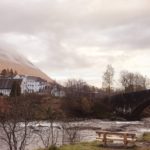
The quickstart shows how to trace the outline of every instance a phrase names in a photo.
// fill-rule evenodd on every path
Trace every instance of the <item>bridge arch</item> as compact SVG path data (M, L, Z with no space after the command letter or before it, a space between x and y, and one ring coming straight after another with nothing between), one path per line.
M137 105L133 110L131 114L130 118L134 118L135 119L139 118L141 114L144 110L146 108L149 106L150 106L150 98L149 98L147 99L146 99Z
M115 95L112 95L111 99L110 100L112 106L113 112L114 112L119 116L123 117L129 120L135 120L140 119L142 113L144 109L150 106L150 90L146 90L142 91L127 93L123 93ZM128 111L129 110L131 111Z

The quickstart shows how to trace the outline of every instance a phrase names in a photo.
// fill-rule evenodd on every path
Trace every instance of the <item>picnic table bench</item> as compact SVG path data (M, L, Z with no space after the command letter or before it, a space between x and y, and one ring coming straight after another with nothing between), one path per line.
M96 133L98 136L96 139L103 142L104 146L105 144L106 146L108 141L112 142L117 141L122 141L126 147L128 143L130 143L135 144L136 138L136 134L132 133L124 132L118 132L102 131L96 131Z

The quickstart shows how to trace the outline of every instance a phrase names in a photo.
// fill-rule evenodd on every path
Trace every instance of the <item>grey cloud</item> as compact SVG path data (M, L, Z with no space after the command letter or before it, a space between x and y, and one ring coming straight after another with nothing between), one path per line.
M83 69L90 74L91 71L98 75L99 71L97 70L104 70L106 63L113 63L115 66L120 67L121 60L124 60L124 66L126 66L127 62L126 60L130 60L134 55L138 55L138 50L145 50L147 54L149 54L150 42L149 43L150 35L150 16L149 18L150 10L150 4L149 0L125 0L115 0L115 3L110 0L43 0L0 0L0 30L1 40L7 44L11 45L10 49L14 48L27 57L46 72L55 71L60 74L65 70L70 70L83 73ZM127 55L128 52L132 52L128 55Z
M140 6L137 4L137 8L133 8L128 7L124 7L124 1L120 5L118 0L115 1L119 3L116 5L111 3L110 0L105 1L103 0L95 0L91 2L91 0L87 0L65 1L65 0L61 2L57 0L54 1L50 0L39 1L29 0L24 1L14 0L15 1L7 0L1 0L0 10L1 22L3 22L1 27L2 31L12 31L29 32L33 31L38 32L51 29L54 30L60 28L68 28L68 26L72 27L76 27L84 29L100 28L104 27L110 27L125 23L132 22L134 18L138 18L139 16L143 17L143 14L149 14L145 12L149 10L149 8L146 9L145 4L146 1L143 1ZM130 3L131 6L134 6L134 3ZM113 7L110 7L110 2Z

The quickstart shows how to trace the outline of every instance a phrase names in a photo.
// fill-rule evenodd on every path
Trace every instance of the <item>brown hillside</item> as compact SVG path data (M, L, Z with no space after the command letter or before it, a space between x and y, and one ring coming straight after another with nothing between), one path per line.
M14 62L8 59L9 60L6 60L0 59L0 71L3 69L7 69L5 68L11 69L12 67L12 69L17 71L19 75L20 74L25 75L30 75L40 77L48 81L49 82L53 82L53 80L37 68L33 65L32 64L28 65L21 62L19 63Z

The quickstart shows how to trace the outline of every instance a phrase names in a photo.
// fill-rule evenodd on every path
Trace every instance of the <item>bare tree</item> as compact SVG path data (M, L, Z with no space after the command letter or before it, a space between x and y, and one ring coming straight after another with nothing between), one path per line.
M125 92L135 91L134 90L134 86L133 88L134 82L134 74L127 71L122 71L121 74L120 80L122 85L124 88Z
M39 127L39 131L37 132L36 133L40 139L42 143L43 144L45 149L49 148L50 147L55 147L57 143L58 135L58 131L60 130L59 128L55 128L54 126L54 122L55 122L57 118L57 115L51 108L50 106L47 110L41 110L44 111L46 119L47 119L47 126L45 127Z
M81 80L76 80L72 79L74 80L68 80L66 84L66 97L64 99L63 103L63 107L67 113L73 116L79 117L83 117L88 116L92 109L93 103L95 97L93 95L95 91L95 89L87 84L85 81Z
M65 121L62 123L63 137L62 141L63 139L62 143L64 144L68 143L66 144L70 143L68 144L74 144L78 142L80 142L80 135L79 130L80 132L79 127L76 126L73 122Z
M29 141L27 141L31 138L32 134L32 130L33 129L29 128L29 124L32 119L32 118L34 115L32 110L33 106L33 103L27 99L22 97L14 97L16 98L11 98L7 99L7 111L3 112L0 113L1 118L0 125L1 134L0 135L0 140L7 146L9 150L25 150L25 148L28 144Z
M80 98L84 96L87 96L90 92L90 87L85 81L81 80L80 80L71 79L67 81L66 84L66 93L67 97L71 97L69 98L73 97Z
M134 74L134 91L136 91L145 90L146 88L146 77L145 77L142 75L138 73Z
M134 73L126 71L122 71L120 77L120 81L122 85L124 88L125 92L132 92L136 91L145 90L147 87L148 83L148 79L142 75L138 73Z
M103 81L102 85L103 87L106 91L107 92L110 94L112 91L113 81L114 73L114 69L111 65L107 65L107 68L103 75Z

